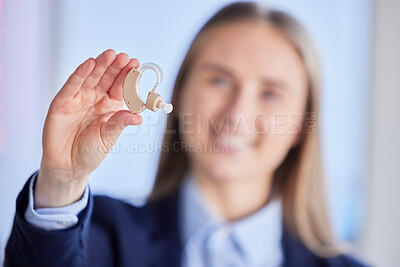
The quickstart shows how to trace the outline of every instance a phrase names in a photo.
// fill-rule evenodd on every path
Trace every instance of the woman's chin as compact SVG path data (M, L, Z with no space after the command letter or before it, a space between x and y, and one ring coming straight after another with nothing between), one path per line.
M200 154L195 155L194 161L199 163L195 165L201 166L201 170L202 169L208 174L206 175L217 182L232 181L238 181L241 179L247 179L254 169L248 167L252 165L251 163L254 162L254 157L250 157L253 155L247 155L246 157L240 158L235 157L227 155L223 153L208 153Z
M243 169L240 165L236 164L221 164L223 163L218 164L218 161L213 161L208 167L208 172L210 176L211 177L218 182L231 181L236 181L245 177L244 172L243 174Z

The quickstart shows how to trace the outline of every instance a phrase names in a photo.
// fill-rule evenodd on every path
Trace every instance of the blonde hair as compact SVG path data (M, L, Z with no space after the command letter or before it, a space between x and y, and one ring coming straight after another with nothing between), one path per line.
M335 245L327 213L321 164L318 124L317 119L319 104L320 75L317 55L312 42L304 28L293 18L287 14L279 11L270 10L257 4L248 2L238 2L227 6L218 11L203 27L195 37L178 72L171 101L174 106L179 106L179 99L183 85L196 54L198 44L203 35L211 29L219 25L232 22L253 20L266 22L280 31L294 47L302 58L308 78L308 95L305 118L303 122L301 137L297 145L291 149L285 159L274 173L273 186L280 194L283 204L283 221L285 229L295 237L301 240L311 251L320 256L326 257L335 256L339 251ZM181 141L179 134L179 121L177 116L169 116L167 124L167 130L164 136L164 145L173 145L174 149L162 151L154 187L148 201L162 198L177 191L184 173L188 167L188 159L184 149L177 149Z

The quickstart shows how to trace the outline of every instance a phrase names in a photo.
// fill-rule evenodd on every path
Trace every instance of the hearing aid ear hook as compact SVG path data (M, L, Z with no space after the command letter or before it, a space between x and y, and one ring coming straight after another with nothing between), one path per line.
M167 113L171 112L173 108L172 104L169 104L163 101L163 97L155 92L158 86L161 82L163 78L163 74L161 68L157 65L153 63L142 63L138 69L133 68L128 74L123 84L124 100L129 109L133 113L138 113L142 112L146 108L156 112L159 109L163 110ZM138 89L139 81L144 71L152 70L157 74L157 79L156 83L153 88L148 94L147 99L145 104L142 100L139 95Z

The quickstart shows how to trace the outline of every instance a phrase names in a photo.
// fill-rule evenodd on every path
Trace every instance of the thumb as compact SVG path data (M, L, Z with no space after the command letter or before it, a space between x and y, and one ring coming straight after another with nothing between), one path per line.
M103 143L108 151L116 142L123 131L128 125L140 125L143 120L141 115L134 113L129 112L131 111L126 110L122 110L114 113L107 121L102 124L100 132Z

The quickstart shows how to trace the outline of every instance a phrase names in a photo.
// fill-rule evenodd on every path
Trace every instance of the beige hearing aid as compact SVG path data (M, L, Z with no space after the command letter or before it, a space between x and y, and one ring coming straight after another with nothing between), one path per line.
M143 111L147 108L153 111L157 111L159 109L163 110L167 113L171 112L173 108L172 104L168 104L163 101L163 97L155 92L158 86L161 82L163 78L163 74L161 68L157 65L153 63L145 63L140 65L138 69L133 68L128 74L123 84L123 88L124 98L125 102L129 109L133 113L139 113ZM157 79L156 83L154 87L148 94L147 99L145 104L139 96L138 87L140 79L145 70L152 70L157 74Z

